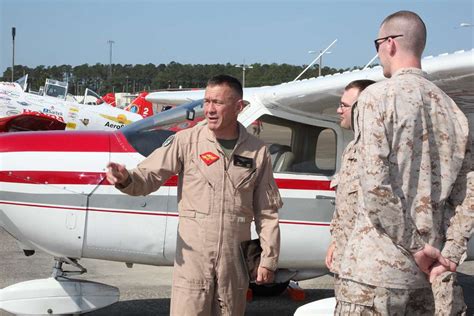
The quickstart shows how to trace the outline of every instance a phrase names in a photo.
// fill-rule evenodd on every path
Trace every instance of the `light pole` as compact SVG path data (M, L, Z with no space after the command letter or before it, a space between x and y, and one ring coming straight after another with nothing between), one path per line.
M318 76L321 76L322 62L322 58L324 54L332 54L331 53L330 51L326 51L323 53L322 49L321 51L320 49L319 54L318 63L319 65ZM307 52L310 54L312 54L319 53L316 51L311 50Z
M112 76L112 45L116 42L112 40L108 40L109 48L109 80Z
M245 86L245 73L246 69L251 69L254 67L250 65L246 65L245 63L245 59L244 62L244 63L240 65L235 65L235 67L242 68L242 88L246 87Z
M337 41L337 39L335 39L326 49L322 50L320 54L302 71L293 81L295 81L299 79L312 65L318 61L321 56L329 50L329 48L333 46Z
M14 73L15 55L15 41L16 31L16 27L12 27L12 61L12 65L11 82L15 81L14 80Z

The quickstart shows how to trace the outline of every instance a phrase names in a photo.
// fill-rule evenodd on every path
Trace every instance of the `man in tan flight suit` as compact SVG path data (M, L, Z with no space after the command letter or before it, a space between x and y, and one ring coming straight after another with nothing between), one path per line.
M179 222L171 302L171 315L243 315L245 311L246 295L249 279L241 260L240 243L251 238L250 224L254 218L262 249L261 259L256 278L258 284L273 282L273 273L277 267L280 243L280 233L278 221L278 211L282 203L273 175L270 154L264 143L248 133L237 120L238 113L243 109L242 87L238 79L221 74L209 80L204 97L204 111L208 125L195 127L176 133L134 169L127 171L124 166L114 163L108 165L107 179L123 192L132 195L146 195L156 190L170 177L177 174L179 178L178 191Z
M421 57L426 41L426 28L419 16L410 11L400 11L389 16L382 23L375 44L384 73L388 79L370 86L359 96L357 126L355 136L360 184L358 195L358 211L354 227L343 255L340 268L341 283L336 308L336 315L354 314L383 315L433 315L435 308L433 294L428 277L436 278L438 270L430 267L441 265L447 270L455 271L456 263L441 256L439 248L448 253L457 245L446 243L446 231L451 219L472 220L454 208L462 203L466 190L466 175L471 166L467 119L453 101L437 87L425 78L421 68Z
M339 290L339 272L341 259L349 236L354 226L354 222L357 211L357 192L359 185L357 173L353 171L357 170L354 141L351 141L346 147L342 155L340 169L331 182L331 187L336 188L336 205L330 227L332 241L327 251L326 260L326 265L335 275L335 294L338 298ZM353 122L352 112L354 107L361 92L367 87L375 82L371 80L356 80L349 83L345 88L336 112L340 115L340 127L347 129L353 129Z

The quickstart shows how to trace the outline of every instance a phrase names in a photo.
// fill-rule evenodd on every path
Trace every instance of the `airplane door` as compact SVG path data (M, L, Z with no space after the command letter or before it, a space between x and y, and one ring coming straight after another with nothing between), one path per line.
M0 204L0 224L29 249L39 249L59 257L82 258L89 197L103 178L100 169L108 158L109 138L97 134L53 133L33 133L28 135L21 133L12 133L3 136L0 151L0 192L2 197ZM96 161L101 167L97 168Z
M335 174L338 163L338 151L342 152L343 146L340 136L340 128L337 124L329 122L323 122L318 126L314 120L309 120L305 123L273 116L264 115L248 126L247 130L262 140L267 144L272 160L274 174L284 205L279 212L281 236L281 250L279 266L283 268L311 268L324 266L325 253L330 240L329 226L335 207L335 192L330 187L331 178Z
M44 179L37 179L42 176L37 172L30 170L26 172L16 171L10 172L11 178L4 182L0 182L1 201L0 206L0 226L21 242L24 249L39 250L54 254L58 257L80 258L82 254L87 201L87 196L70 190L67 184L52 183L44 184ZM34 162L30 161L27 166L33 168ZM7 163L2 160L3 166Z
M90 196L86 226L86 237L84 247L84 257L135 263L158 265L167 265L164 256L164 240L166 228L167 202L170 188L164 186L157 191L147 196L134 197L124 194L108 183L104 183ZM145 158L138 153L121 146L127 142L118 132L111 137L112 151L102 165L104 169L109 161L125 164L128 169L134 167Z

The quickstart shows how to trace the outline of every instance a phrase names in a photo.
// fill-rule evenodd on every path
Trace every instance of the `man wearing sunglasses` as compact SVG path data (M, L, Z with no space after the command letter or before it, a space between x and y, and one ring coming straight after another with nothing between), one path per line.
M445 232L450 222L473 221L463 212L455 212L455 206L462 204L466 191L466 175L471 166L470 159L467 119L453 101L437 87L425 78L421 68L421 57L426 41L426 28L420 17L413 12L401 11L388 16L382 23L375 44L385 77L390 78L368 87L359 97L356 118L355 139L357 166L359 181L357 213L353 230L349 237L340 267L341 283L337 299L336 314L431 315L435 314L435 304L430 282L440 277L455 278L455 274L448 272L455 270L465 246L456 242L452 235L456 229ZM462 313L463 306L452 304L452 310L441 313L452 315Z

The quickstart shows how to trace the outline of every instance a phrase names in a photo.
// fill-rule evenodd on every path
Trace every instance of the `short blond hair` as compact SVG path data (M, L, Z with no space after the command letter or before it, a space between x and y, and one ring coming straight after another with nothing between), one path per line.
M405 50L420 58L424 50L426 44L427 32L425 24L418 14L410 11L398 11L386 17L381 24L381 29L386 33L385 36L394 35L404 35L400 39L400 46Z

